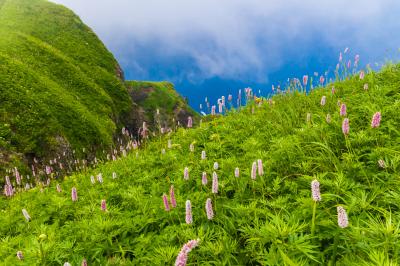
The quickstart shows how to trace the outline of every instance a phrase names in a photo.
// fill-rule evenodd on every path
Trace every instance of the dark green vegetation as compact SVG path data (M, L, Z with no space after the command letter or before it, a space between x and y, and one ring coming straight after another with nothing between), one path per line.
M133 81L127 81L126 83L130 94L134 102L137 103L138 107L137 113L140 120L148 121L154 127L170 127L178 122L182 125L186 125L188 116L192 116L196 121L198 116L193 109L191 109L185 99L176 92L172 83L166 82ZM159 110L159 114L157 116L157 109Z
M42 0L0 0L0 169L0 173L4 174L4 169L16 166L24 173L20 164L22 159L30 164L34 156L46 161L66 152L70 159L72 151L76 150L75 156L82 158L92 157L104 149L109 150L123 126L127 126L132 132L136 132L138 127L143 122L139 118L143 115L137 112L137 105L133 103L124 81L122 71L113 56L105 47L95 34L73 12L62 6ZM173 91L172 86L168 85L168 90ZM81 152L85 146L86 153ZM168 94L163 92L162 97ZM172 97L176 97L175 91Z
M91 265L172 265L181 247L187 240L200 238L201 244L189 254L189 265L330 265L398 265L400 250L399 176L400 164L400 65L389 65L381 73L368 73L363 81L358 76L335 84L335 94L331 94L331 86L315 90L307 96L295 91L273 97L271 102L266 101L259 107L251 104L239 112L234 111L189 130L180 128L175 133L148 141L142 149L114 162L105 164L90 172L73 175L61 183L62 193L56 192L55 181L41 192L39 187L0 202L0 256L7 265L59 265L67 261L77 266L85 257ZM314 201L311 197L310 184L315 178L320 182L322 201L316 204L315 233L310 233ZM178 207L168 212L164 210L161 196L169 191L170 185L174 185ZM347 105L347 116L350 121L350 134L345 138L341 126L344 118L339 115L338 100ZM250 179L251 164L258 159L263 159L265 174L254 181ZM349 226L343 229L338 226L336 208L340 204L349 215ZM211 193L211 178L214 162L218 162L219 192L216 196ZM185 224L185 200L192 200L193 224ZM204 208L207 197L212 199L215 215L214 220L208 220ZM382 112L382 122L378 128L371 128L371 118L376 111ZM91 184L89 175L103 173L104 183ZM71 202L71 189L75 186L78 192L78 202ZM201 184L202 171L207 172L209 182L206 187ZM26 222L21 211L24 207L29 213L32 221ZM183 179L184 167L191 169L188 182ZM107 213L100 210L101 199L107 200ZM15 256L19 249L26 258L20 263ZM234 168L239 166L241 173L239 179L234 177ZM207 151L207 159L202 161L199 156L202 150ZM324 94L327 98L325 106L321 106L320 101ZM378 160L384 160L385 168L379 167ZM331 116L331 123L325 122L328 112ZM188 151L191 143L196 147L194 152ZM172 148L167 148L168 138L172 140ZM363 90L364 82L369 84L369 90ZM112 179L112 172L117 172L118 179ZM48 238L39 240L40 234L45 234ZM307 113L311 113L311 120L307 122Z

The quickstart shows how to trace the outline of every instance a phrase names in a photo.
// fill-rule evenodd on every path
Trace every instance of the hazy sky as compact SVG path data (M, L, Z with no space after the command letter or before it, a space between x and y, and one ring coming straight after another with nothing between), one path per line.
M395 57L400 46L400 0L302 0L259 1L253 0L115 0L52 0L70 8L78 14L86 24L92 27L106 45L114 54L122 66L128 79L165 80L173 81L181 93L188 96L192 103L199 103L197 98L205 96L217 97L247 84L268 90L271 84L283 81L287 78L334 68L336 64L338 53L346 47L350 48L349 57L353 58L356 53L361 54L361 64L383 62L386 57L390 59Z

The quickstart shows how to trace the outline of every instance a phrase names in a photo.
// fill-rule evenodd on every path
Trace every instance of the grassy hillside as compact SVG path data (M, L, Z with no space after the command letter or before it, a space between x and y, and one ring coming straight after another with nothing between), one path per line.
M122 127L127 126L134 134L145 119L150 119L158 103L166 115L172 112L172 104L177 104L179 110L188 110L170 84L160 83L148 99L171 99L166 106L162 100L144 107L133 103L125 83L122 71L113 56L105 47L95 34L70 10L62 6L42 0L0 0L0 174L4 175L6 170L17 166L23 174L32 174L26 170L27 165L31 165L34 157L39 158L39 165L45 165L56 157L65 164L76 159L93 159L94 155L112 148ZM141 88L136 86L135 91Z
M138 113L143 115L142 119L155 126L168 127L172 127L179 121L180 125L187 126L187 117L191 116L195 119L198 115L176 91L172 83L168 82L131 81L127 81L126 83L132 99L139 107ZM157 116L157 109L159 110L159 114Z
M61 183L61 192L56 191L56 179L48 187L36 188L8 199L0 199L0 236L0 258L7 265L59 265L67 261L78 266L85 257L91 265L172 265L182 245L191 239L200 239L200 244L189 254L188 265L335 265L396 265L400 263L399 195L400 179L400 116L400 65L390 65L380 73L370 73L361 81L358 76L336 84L333 95L330 86L312 91L309 96L296 92L284 93L264 102L260 107L250 105L239 112L233 111L191 130L180 128L176 133L146 143L144 148L114 162L107 163L92 171L71 176ZM177 207L168 212L164 210L162 195L168 192L172 184L175 189ZM250 178L252 163L262 158L264 174L254 180ZM320 183L321 201L313 201L311 194L311 183L314 179ZM193 224L185 224L185 200L192 201ZM206 198L212 199L214 218L208 221L205 208ZM383 115L378 128L371 128L371 117L378 111ZM340 223L345 229L338 226L337 206L347 211L349 225L342 216ZM219 186L217 195L212 193L211 183L214 170L218 176ZM90 175L103 174L104 183L91 184ZM342 121L349 119L349 135L342 134ZM347 104L347 115L340 116L338 102ZM71 201L71 190L75 186L79 200ZM26 209L31 218L28 223L23 216L21 209ZM21 262L15 257L18 250L22 251L25 258ZM208 184L202 185L201 174L207 172ZM183 174L185 166L189 168L189 179L185 181ZM108 211L102 211L100 205L105 198ZM240 168L240 177L233 176L236 167ZM208 158L201 160L200 153L205 150ZM326 105L321 105L322 96L326 96ZM213 169L214 162L219 162L218 170ZM194 144L194 152L189 151L189 144ZM331 115L331 121L327 122L326 115ZM167 148L168 139L173 143ZM111 178L114 171L118 178ZM364 90L365 82L369 88Z

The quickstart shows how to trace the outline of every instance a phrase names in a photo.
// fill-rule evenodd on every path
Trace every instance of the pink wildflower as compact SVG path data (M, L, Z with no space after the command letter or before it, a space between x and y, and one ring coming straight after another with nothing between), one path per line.
M328 114L326 116L326 121L327 123L331 123L331 116L332 115Z
M319 189L320 184L317 180L313 180L311 183L312 195L313 200L316 201L321 201L320 188Z
M206 205L205 205L207 216L207 217L209 220L213 219L214 215L212 204L212 202L210 198L209 197L206 201Z
M258 170L258 175L261 176L264 174L263 168L263 164L261 159L259 159L257 160Z
M257 169L257 163L255 162L253 162L251 170L251 179L255 180L256 179Z
M237 179L240 175L240 171L238 167L236 167L235 170L234 174L236 178L237 176Z
M321 75L320 77L320 81L319 79L321 85L324 84L325 79L324 76Z
M175 186L171 185L170 190L170 199L171 205L174 209L177 205L174 191L174 187Z
M88 266L87 261L86 259L83 259L81 263L81 266Z
M323 106L326 104L326 96L322 96L320 104Z
M371 125L372 128L376 128L380 126L381 117L381 113L380 112L376 112L373 116L372 118Z
M24 216L27 222L29 222L31 218L26 209L22 209L23 216Z
M207 175L206 172L203 172L202 175L202 185L205 185L203 186L207 185L208 181L207 179Z
M22 251L17 251L17 257L19 260L23 260L24 258Z
M379 167L382 168L386 168L386 165L384 160L383 159L379 159L378 162Z
M104 200L103 198L101 201L101 210L103 211L107 211L106 202L105 198Z
M349 120L350 119L346 118L343 120L342 127L342 131L344 135L348 135L349 133Z
M218 170L219 166L218 162L214 162L214 165L213 166L214 170Z
M170 211L170 208L167 195L165 194L164 193L162 197L165 209L167 212Z
M186 203L186 215L185 219L187 224L191 224L193 222L192 213L191 203L190 200L187 200Z
M216 115L216 107L214 104L211 108L211 115L214 116Z
M308 82L308 75L304 75L303 78L303 86L306 86Z
M213 172L212 188L212 193L217 194L218 192L218 185L219 187L218 180L218 176L216 172Z
M190 168L186 167L184 169L184 178L185 180L189 180L189 169Z
M200 240L198 239L196 240L191 240L183 246L178 255L175 264L175 266L186 266L189 252L199 244Z
M338 218L338 223L339 227L344 228L348 227L348 218L347 214L345 210L342 206L338 206L337 208Z
M361 69L359 77L362 81L364 79L365 75L364 71L362 70Z
M188 128L192 128L193 124L193 121L191 116L188 117L187 126Z
M347 65L347 69L350 69L351 65L351 60L348 60Z
M201 159L204 160L206 159L206 152L203 150L201 153Z
M97 179L99 183L103 183L102 173L100 173L97 175Z
M77 190L74 186L71 191L71 195L72 201L77 201L78 200L77 191Z
M345 104L343 104L345 103L341 104L340 111L340 116L346 116L347 112L347 108Z

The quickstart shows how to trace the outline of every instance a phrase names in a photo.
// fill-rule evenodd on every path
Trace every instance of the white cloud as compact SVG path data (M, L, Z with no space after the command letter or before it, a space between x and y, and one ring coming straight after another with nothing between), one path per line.
M135 66L144 75L144 70L136 59L143 51L143 47L151 46L157 56L172 58L180 55L193 59L196 70L181 70L187 78L194 76L205 78L216 76L232 78L251 75L256 79L264 79L269 72L279 69L286 52L299 50L299 54L313 51L308 47L301 47L308 43L319 41L328 42L334 50L341 49L347 46L373 54L380 40L385 40L383 49L396 46L400 41L400 36L393 35L394 30L400 30L400 24L397 19L397 15L400 11L400 3L396 0L302 0L280 0L273 1L251 0L143 0L52 0L61 3L75 11L101 38L125 66Z

